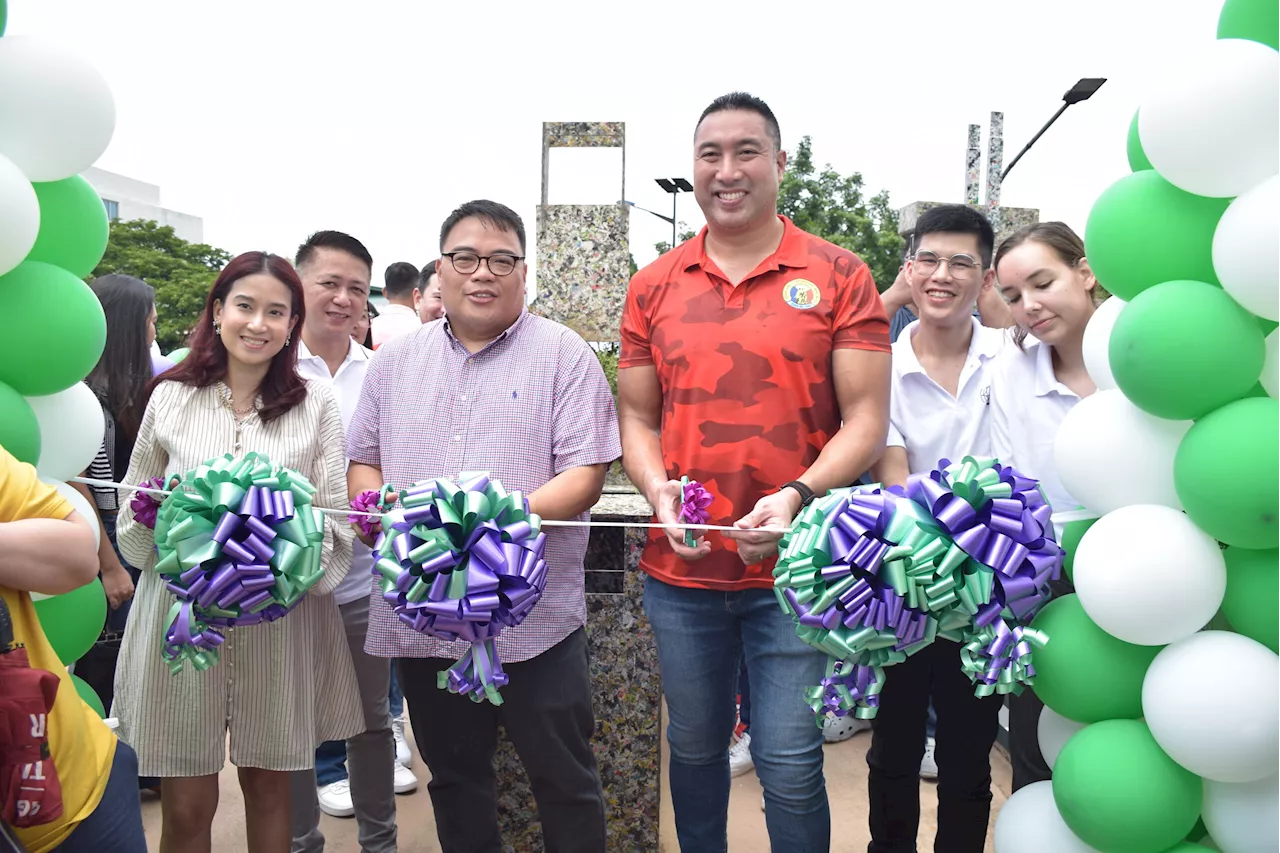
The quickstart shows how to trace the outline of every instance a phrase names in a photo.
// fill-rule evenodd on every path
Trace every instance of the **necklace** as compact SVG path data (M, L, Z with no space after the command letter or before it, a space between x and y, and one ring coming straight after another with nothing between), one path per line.
M225 383L219 383L219 396L222 403L233 415L237 421L241 420L256 410L256 398L248 407L241 409L234 406L232 393L229 388Z

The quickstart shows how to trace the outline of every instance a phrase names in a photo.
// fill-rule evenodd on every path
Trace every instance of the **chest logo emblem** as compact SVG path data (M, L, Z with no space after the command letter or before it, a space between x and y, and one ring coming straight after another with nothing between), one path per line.
M804 310L814 308L819 304L821 296L818 287L813 283L804 279L795 279L783 284L783 298L787 305L795 309Z

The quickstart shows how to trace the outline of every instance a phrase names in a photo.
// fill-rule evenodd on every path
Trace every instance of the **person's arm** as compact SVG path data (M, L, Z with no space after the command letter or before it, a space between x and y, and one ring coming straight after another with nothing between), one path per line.
M904 437L890 418L885 452L871 468L872 477L884 487L896 486L904 486L909 476L909 460L906 450Z
M155 434L157 424L166 410L168 399L182 387L173 382L162 382L155 389L144 413L127 472L123 482L134 485L167 475L166 468L169 462L168 454ZM130 565L142 570L153 570L156 560L153 530L135 521L131 501L133 494L129 488L118 490L117 547ZM171 488L167 482L164 488Z
M1009 307L995 286L995 278L993 274L987 274L977 300L977 307L981 324L986 327L1001 329L1010 327L1015 324Z
M905 265L900 267L893 284L879 296L887 318L891 320L902 307L910 305L914 306L910 287Z
M50 595L59 595L79 588L93 581L99 570L93 530L89 521L73 511L62 519L46 518L30 518L0 523L0 586Z
M531 512L546 520L570 520L589 510L598 502L603 489L607 464L595 464L571 468L559 474L527 496Z
M116 609L134 593L134 587L132 579L120 560L108 536L104 532L100 536L97 550L99 570L104 590L112 610ZM99 524L102 530L101 512L97 507L95 498L88 486L81 483L70 483L70 485L82 494L98 516ZM81 472L80 477L88 477L88 470Z

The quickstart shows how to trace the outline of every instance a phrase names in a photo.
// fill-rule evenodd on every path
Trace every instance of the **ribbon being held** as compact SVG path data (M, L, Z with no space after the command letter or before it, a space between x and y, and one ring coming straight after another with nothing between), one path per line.
M379 577L383 596L408 628L448 641L467 640L472 646L454 666L438 674L438 687L470 697L475 702L503 703L498 689L507 683L494 642L503 629L521 624L540 598L546 583L545 533L541 532L541 518L529 511L528 502L519 491L507 492L499 482L484 473L462 473L457 484L443 478L417 483L400 493L401 508L384 514L375 552L374 574Z
M687 476L681 478L681 506L678 517L679 521L691 524L702 525L708 524L710 517L707 509L713 500L713 496L697 481L691 481ZM687 529L684 535L684 544L689 547L696 547L699 534Z
M316 488L299 473L273 465L265 455L250 453L238 460L229 455L211 460L180 477L166 478L181 482L160 506L154 525L158 561L155 568L178 599L170 610L162 653L173 674L181 671L188 662L201 671L217 662L217 648L224 640L221 629L273 621L286 615L322 577L321 556L323 533L322 515L311 506Z
M154 529L161 503L154 495L147 492L136 491L130 501L130 507L133 512L135 521L150 529ZM163 478L157 477L140 484L140 488L158 490L163 488Z

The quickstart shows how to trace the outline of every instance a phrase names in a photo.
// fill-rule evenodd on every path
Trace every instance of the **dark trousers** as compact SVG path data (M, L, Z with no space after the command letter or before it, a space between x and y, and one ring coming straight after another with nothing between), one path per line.
M54 849L57 853L147 853L137 788L138 760L132 748L118 740L107 786L97 807L85 819L81 821L65 840Z
M915 853L920 814L919 777L930 698L938 716L935 757L938 768L938 813L934 853L983 853L991 804L990 751L996 738L1002 696L974 697L974 686L961 670L958 644L939 639L907 660L886 669L886 684L880 695L880 710L874 721L872 745L868 755L871 841L867 853Z
M585 629L580 628L556 646L528 661L503 665L511 682L500 690L505 704L496 707L436 688L437 674L455 662L438 658L398 659L399 676L418 748L432 775L429 786L442 853L501 853L494 757L499 724L504 728L529 777L548 853L602 853L605 849L605 802L591 741L595 725Z
M1012 788L1014 792L1027 785L1052 778L1052 773L1041 753L1038 742L1038 722L1043 705L1032 689L1027 688L1019 695L1009 697L1009 748L1012 771Z

